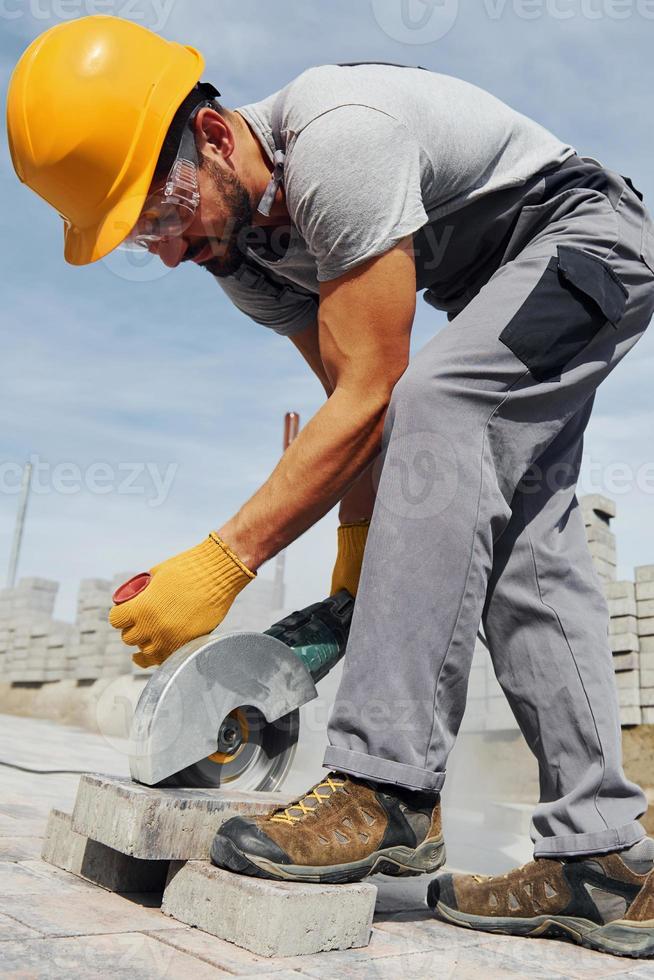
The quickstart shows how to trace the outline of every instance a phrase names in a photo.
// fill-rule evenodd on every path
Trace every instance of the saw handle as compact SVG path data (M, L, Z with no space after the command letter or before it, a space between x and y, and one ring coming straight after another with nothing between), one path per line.
M354 598L347 590L343 589L324 600L313 604L301 610L293 612L269 628L265 633L279 639L291 648L309 671L315 683L321 680L343 656L346 648L354 605Z
M150 572L138 573L116 589L112 597L114 604L118 605L128 601L143 591L150 583L152 576Z

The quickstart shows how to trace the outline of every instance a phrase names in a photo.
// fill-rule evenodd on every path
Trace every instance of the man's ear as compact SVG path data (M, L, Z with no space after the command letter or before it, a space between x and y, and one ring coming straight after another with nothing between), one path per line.
M223 115L210 107L204 107L198 111L194 121L195 134L199 152L210 157L220 156L224 160L229 159L234 151L235 145L235 136L232 128Z

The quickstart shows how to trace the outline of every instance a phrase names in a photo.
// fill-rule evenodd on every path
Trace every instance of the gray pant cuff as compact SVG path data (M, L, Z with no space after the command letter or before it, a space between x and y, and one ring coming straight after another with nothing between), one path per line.
M535 843L534 852L534 857L560 857L606 853L629 847L642 839L646 836L646 831L638 821L634 821L621 827L592 833L541 838Z
M444 783L445 773L437 773L373 756L333 746L327 746L322 766L367 779L376 780L417 790L440 791Z

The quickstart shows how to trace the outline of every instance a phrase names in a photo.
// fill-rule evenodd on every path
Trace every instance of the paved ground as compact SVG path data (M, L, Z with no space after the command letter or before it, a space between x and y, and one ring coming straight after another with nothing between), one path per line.
M436 922L425 907L426 878L403 883L378 876L379 898L371 944L364 950L289 958L262 958L163 916L151 897L113 895L42 862L39 857L47 814L52 806L71 811L79 777L65 774L37 775L2 766L0 770L0 977L27 980L34 978L110 977L114 980L201 979L225 976L252 976L282 980L301 977L421 980L431 978L574 978L628 977L654 980L654 964L602 956L561 942L487 937ZM0 715L0 759L38 768L71 768L127 775L126 761L117 743L110 745L98 736L48 722Z

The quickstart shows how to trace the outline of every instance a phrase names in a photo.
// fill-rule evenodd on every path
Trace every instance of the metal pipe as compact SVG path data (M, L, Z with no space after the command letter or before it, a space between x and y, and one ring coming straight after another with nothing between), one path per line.
M284 581L285 569L285 558L286 548L276 555L273 594L273 610L279 610L284 607L285 595L285 585ZM299 431L300 417L298 413L294 412L287 412L285 416L284 426L283 449L285 451L296 437Z
M24 468L21 489L21 493L18 512L15 527L7 579L7 587L12 589L15 584L18 565L22 541L32 474L32 462L27 462Z

